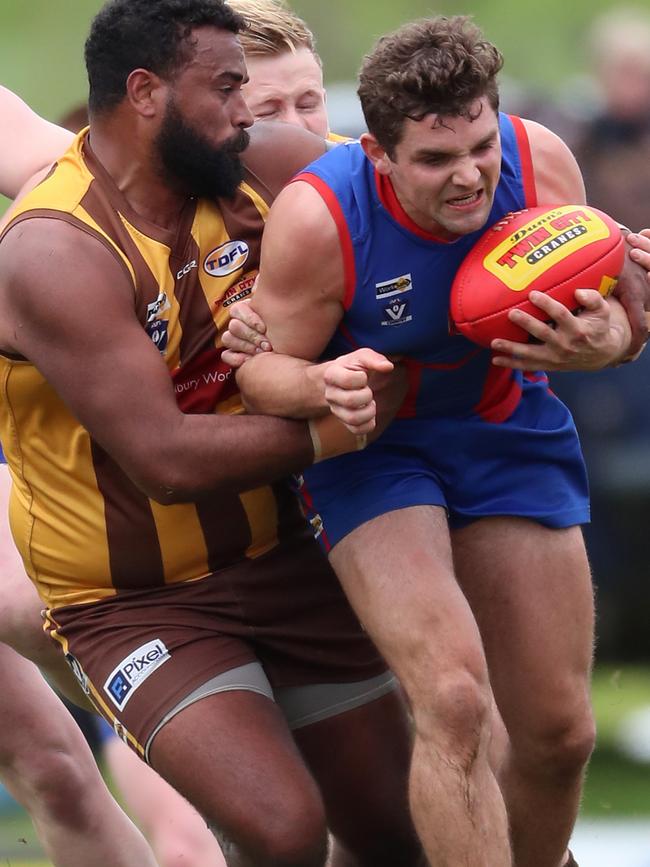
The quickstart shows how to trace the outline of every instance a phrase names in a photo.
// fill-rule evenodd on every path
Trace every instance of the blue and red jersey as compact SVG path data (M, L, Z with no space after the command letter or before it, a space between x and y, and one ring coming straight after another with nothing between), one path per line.
M339 234L345 269L344 317L323 356L329 359L366 345L388 356L401 356L409 372L410 392L399 417L476 414L488 421L501 421L512 413L521 395L522 373L492 366L489 350L481 349L449 327L449 294L459 264L485 229L446 242L418 227L403 210L388 178L377 173L357 141L340 145L303 170L295 179L309 183L320 193L335 220ZM487 226L499 220L506 213L536 204L529 145L524 126L520 118L499 114L502 155L501 174Z
M564 527L589 521L588 487L585 469L573 421L567 408L549 391L545 374L527 374L491 365L491 353L454 332L449 323L449 295L460 262L483 230L447 242L431 235L415 224L403 210L388 179L377 174L358 143L343 144L306 168L297 178L311 184L324 199L337 225L345 267L344 316L325 353L328 359L365 345L390 356L400 356L409 373L409 394L398 416L379 438L362 451L343 455L309 467L297 484L303 507L315 533L326 551L360 525L385 513L414 506L443 506L453 528L487 516L504 515L530 519L550 527ZM500 125L503 156L500 178L487 226L501 219L506 213L536 204L530 149L522 120L501 114Z

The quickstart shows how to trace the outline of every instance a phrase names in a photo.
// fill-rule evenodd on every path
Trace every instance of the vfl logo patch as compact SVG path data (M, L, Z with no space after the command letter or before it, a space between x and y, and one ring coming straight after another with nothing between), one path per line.
M412 320L412 316L409 312L409 307L408 300L396 299L389 306L384 308L383 311L385 317L380 324L383 326L388 326L404 324Z
M563 206L550 210L541 217L534 219L511 234L484 258L484 267L514 292L524 291L534 280L577 250L609 237L611 231L598 214L586 207Z
M204 270L209 276L218 277L226 276L234 272L243 267L249 256L249 248L245 241L230 241L223 244L211 251L206 257L203 264Z
M145 329L147 333L160 353L164 355L166 351L168 342L168 326L169 324L167 320L160 320L148 325L147 325Z
M158 638L135 649L129 656L122 660L110 674L102 688L119 710L124 708L138 687L163 664L170 659L170 655L164 643Z
M410 273L393 279L376 284L376 299L381 300L395 296L412 289L412 278Z

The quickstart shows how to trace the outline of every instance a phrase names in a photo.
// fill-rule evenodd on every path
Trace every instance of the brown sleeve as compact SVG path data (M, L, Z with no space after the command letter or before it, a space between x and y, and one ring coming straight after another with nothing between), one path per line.
M245 153L243 159L247 171L275 197L294 175L311 162L326 152L327 144L325 140L301 128L281 122L264 121L256 123L250 130L251 142Z

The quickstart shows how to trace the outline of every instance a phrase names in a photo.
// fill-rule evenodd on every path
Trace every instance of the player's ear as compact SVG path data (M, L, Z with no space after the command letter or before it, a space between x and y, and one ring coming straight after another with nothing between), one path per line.
M157 74L145 69L139 68L132 71L127 78L126 87L127 98L136 112L144 117L154 117L163 109L167 101L167 85Z
M370 133L363 133L360 138L360 142L364 152L375 168L381 174L387 175L391 173L391 161L383 147L379 143L375 137Z

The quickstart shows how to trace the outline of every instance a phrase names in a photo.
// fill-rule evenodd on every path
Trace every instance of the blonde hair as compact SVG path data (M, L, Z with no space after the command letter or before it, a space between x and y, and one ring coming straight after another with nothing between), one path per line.
M299 49L306 48L313 53L320 64L320 59L316 51L315 38L305 21L284 5L283 0L228 0L228 4L237 12L244 17L248 27L238 35L246 56L273 55L288 51L294 52Z

